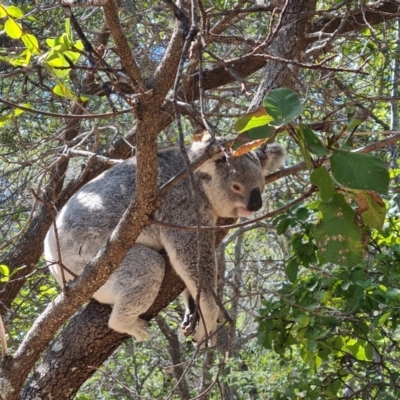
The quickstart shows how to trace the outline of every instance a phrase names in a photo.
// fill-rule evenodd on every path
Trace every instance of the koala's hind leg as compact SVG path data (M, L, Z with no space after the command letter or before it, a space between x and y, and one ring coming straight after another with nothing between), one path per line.
M138 316L142 314L151 306L157 295L164 276L165 264L163 257L155 251L144 246L139 245L135 245L129 252L121 264L110 278L114 297L113 309L109 321L109 327L114 330L123 333L127 333L134 336L139 342L150 335L147 329L148 323Z
M193 337L194 341L199 342L203 342L212 335L209 342L212 347L216 341L216 335L212 333L216 331L219 309L216 303L212 292L216 293L217 276L214 245L214 236L212 232L203 232L203 250L201 253L200 266L203 276L199 302L199 310L200 322ZM199 272L197 269L197 237L195 233L172 231L166 231L163 237L163 245L175 270L186 285L186 289L184 295L188 301L190 293L191 299L197 299L199 283ZM192 306L187 304L187 313L181 327L185 334L191 334L190 323Z

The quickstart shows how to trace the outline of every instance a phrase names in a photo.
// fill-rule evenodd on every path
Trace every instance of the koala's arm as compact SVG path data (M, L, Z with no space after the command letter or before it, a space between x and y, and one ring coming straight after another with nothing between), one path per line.
M199 306L200 310L200 320L199 325L194 336L194 340L198 343L214 332L216 328L219 311L212 292L216 293L217 277L217 272L215 256L214 234L210 231L204 231L202 239L202 248L200 255L199 271L198 268L198 240L196 232L185 232L174 230L169 230L163 234L163 243L174 268L185 284L188 291L193 299L197 299L199 281L201 280L201 285ZM211 343L215 343L215 334L211 339ZM199 279L199 273L202 279Z

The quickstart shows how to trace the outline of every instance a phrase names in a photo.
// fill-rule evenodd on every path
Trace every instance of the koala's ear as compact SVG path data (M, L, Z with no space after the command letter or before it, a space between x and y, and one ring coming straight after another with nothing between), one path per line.
M206 142L196 141L191 144L188 150L188 154L190 161L192 161L204 154L205 150L207 147L208 143Z
M281 145L277 144L272 144L268 145L264 145L257 149L255 152L261 163L263 171L264 176L269 174L280 168L282 164L286 158L286 151Z

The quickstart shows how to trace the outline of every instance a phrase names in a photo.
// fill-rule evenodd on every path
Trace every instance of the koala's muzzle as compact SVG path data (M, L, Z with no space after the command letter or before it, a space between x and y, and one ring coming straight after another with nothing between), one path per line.
M262 201L261 192L259 188L254 188L250 193L249 201L247 207L248 210L251 211L255 211L259 210L262 206Z

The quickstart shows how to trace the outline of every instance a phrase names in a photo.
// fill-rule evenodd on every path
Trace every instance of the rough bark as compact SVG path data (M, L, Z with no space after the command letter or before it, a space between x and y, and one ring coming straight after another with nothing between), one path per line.
M301 61L302 55L307 46L307 37L311 27L312 20L310 17L315 9L316 0L292 0L287 3L286 11L282 18L282 27L277 34L268 50L271 55L275 55L285 59ZM285 87L294 88L295 86L298 69L293 66L271 60L264 68L262 81L259 86L256 94L252 100L249 110L255 109L261 106L265 95L273 89L281 87Z

